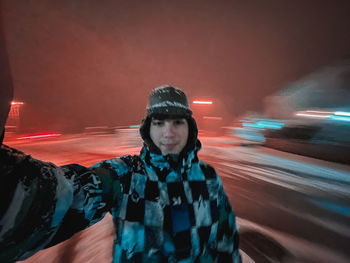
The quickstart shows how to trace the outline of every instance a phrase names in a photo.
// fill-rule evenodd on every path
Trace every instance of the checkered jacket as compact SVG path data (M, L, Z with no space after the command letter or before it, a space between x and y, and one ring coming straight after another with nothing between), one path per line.
M225 193L220 179L212 167L197 159L197 151L201 148L199 143L196 148L178 161L174 160L171 156L165 156L149 152L146 148L142 149L140 156L128 156L103 162L95 165L95 169L104 169L116 171L117 182L120 193L118 204L112 207L111 211L116 227L116 233L114 255L114 262L236 262L240 262L240 257L238 251L238 235L235 222L235 218Z
M75 233L93 224L103 218L106 212L112 213L116 231L113 262L241 262L238 250L238 235L234 216L221 182L214 169L197 158L197 151L201 148L199 143L194 151L188 152L181 160L176 160L172 157L155 154L143 148L139 156L126 156L101 162L88 169L78 165L59 167L33 159L10 148L2 147L0 154L6 155L5 164L0 166L2 174L11 175L13 188L16 188L10 200L4 207L8 207L5 214L1 214L0 227L0 262L7 262L26 258L41 249L51 246L69 238ZM12 205L16 203L17 211Z

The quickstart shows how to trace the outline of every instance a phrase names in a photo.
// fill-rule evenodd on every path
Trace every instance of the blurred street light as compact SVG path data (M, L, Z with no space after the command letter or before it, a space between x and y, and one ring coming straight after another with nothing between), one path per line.
M11 105L23 105L24 103L23 102L15 101L11 101Z
M196 100L192 102L195 104L199 104L210 105L214 103L211 101L202 101Z

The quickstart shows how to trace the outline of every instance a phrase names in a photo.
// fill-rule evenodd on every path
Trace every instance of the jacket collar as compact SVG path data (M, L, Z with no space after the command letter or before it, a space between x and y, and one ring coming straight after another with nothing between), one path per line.
M199 140L197 140L195 145L193 149L189 151L182 153L179 155L171 155L173 154L163 155L149 150L149 148L145 144L141 150L140 156L143 161L148 165L161 169L181 169L182 172L186 169L190 168L192 163L198 161L197 153L201 148L201 144Z

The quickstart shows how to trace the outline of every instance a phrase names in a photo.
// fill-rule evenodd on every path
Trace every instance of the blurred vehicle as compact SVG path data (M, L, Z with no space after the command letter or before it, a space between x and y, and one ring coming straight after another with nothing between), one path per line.
M340 163L350 164L350 155L348 154L350 151L350 118L344 117L339 117L339 114L333 113L323 119L318 120L302 119L289 121L281 130L267 130L263 132L265 139L264 146L273 148L284 151L303 155Z
M284 125L284 121L280 120L276 120L264 118L245 118L239 121L241 122L235 127L230 127L228 135L233 136L239 138L242 142L242 144L263 144L265 141L264 131L271 130L277 130L281 129Z

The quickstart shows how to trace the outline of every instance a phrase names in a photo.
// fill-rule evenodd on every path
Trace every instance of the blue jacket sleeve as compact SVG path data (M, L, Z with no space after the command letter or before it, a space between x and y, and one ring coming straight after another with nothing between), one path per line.
M60 167L31 158L30 156L4 145L0 149L0 176L1 182L0 191L1 195L0 222L0 262L11 262L25 259L40 250L56 244L67 239L77 232L102 219L109 210L114 198L119 198L111 191L118 188L118 183L107 184L112 180L114 171L102 168L88 169L79 165L71 165Z

